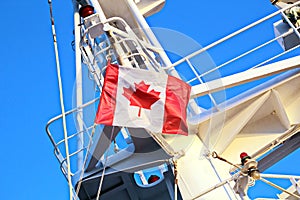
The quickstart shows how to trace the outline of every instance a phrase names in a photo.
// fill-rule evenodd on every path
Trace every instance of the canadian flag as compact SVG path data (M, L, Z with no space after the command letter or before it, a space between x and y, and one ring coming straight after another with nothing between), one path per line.
M188 135L188 130L186 116L187 105L189 100L191 87L187 84L179 79L165 74L150 71L142 69L124 67L109 63L107 67L99 105L96 115L95 123L108 125L130 127L135 127L144 128L150 131L171 134L177 134Z

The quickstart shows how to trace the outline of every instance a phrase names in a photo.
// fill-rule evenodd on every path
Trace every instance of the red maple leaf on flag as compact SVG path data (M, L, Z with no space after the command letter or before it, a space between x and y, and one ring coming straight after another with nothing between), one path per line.
M123 95L130 101L130 106L135 106L139 107L138 117L139 116L140 117L141 112L141 108L147 109L151 109L152 104L153 104L161 98L159 98L160 92L158 92L153 89L152 90L148 92L150 85L145 84L145 83L146 82L142 81L138 84L134 83L135 87L135 90L130 87L130 88L123 87L123 91L124 91Z

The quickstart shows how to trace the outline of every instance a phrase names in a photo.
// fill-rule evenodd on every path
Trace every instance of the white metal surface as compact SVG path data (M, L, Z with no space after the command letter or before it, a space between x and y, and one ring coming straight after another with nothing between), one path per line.
M247 71L239 73L213 81L207 82L204 84L193 86L192 91L191 98L195 98L195 97L204 95L206 94L215 92L219 90L223 90L227 88L242 84L259 79L263 77L265 77L273 75L281 72L300 67L300 56L296 56L296 57L284 60L264 66L259 68L247 70Z
M78 12L79 4L74 1L73 0L74 14L74 21L75 27L74 25L75 39L75 57L76 77L76 107L80 107L83 103L83 93L82 88L83 86L82 77L81 53L79 47L80 43L80 27L76 24L80 24L80 17ZM81 132L83 131L83 114L82 112L78 112L76 118L78 125L78 131ZM79 134L78 137L78 144L77 142L78 149L82 149L84 145L83 143L84 141L83 134ZM78 169L81 169L83 164L83 152L78 153Z

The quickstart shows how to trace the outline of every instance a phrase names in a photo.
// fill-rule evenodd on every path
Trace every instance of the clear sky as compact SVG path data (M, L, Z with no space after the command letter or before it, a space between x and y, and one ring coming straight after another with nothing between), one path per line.
M0 14L2 20L0 35L1 46L0 83L1 96L0 101L2 106L0 119L1 139L1 156L0 167L1 175L0 184L0 199L21 200L63 200L68 199L68 190L66 180L59 169L59 165L53 153L53 148L45 131L45 126L48 120L60 113L59 98L49 11L48 0L40 0L22 1L6 1L2 6ZM242 1L236 0L226 1L172 0L168 0L162 11L149 19L150 26L166 28L178 31L196 40L200 45L204 46L276 10L267 0L251 1ZM72 109L72 90L75 76L73 51L71 45L73 38L73 27L72 4L71 0L53 0L53 5L61 62L66 110ZM277 172L292 167L286 162L276 168ZM220 52L220 57L228 53L228 51ZM299 174L296 168L288 169ZM255 37L260 36L264 32L259 32Z

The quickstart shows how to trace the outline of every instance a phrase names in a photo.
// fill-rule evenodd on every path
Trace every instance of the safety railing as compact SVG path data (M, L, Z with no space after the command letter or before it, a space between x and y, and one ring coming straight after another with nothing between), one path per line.
M97 85L101 88L101 81L103 81L103 75L107 62L109 59L113 62L116 61L123 65L130 67L146 68L150 70L158 71L161 67L161 66L156 60L158 53L154 47L149 43L140 39L123 19L119 17L113 17L108 19L104 22L98 22L104 24L105 29L108 29L96 38L90 37L89 32L92 27L82 28L82 35L80 43L80 47L82 54L83 59L83 63L86 64L92 77L95 81ZM124 31L110 24L118 22L124 26Z
M279 59L283 59L297 55L297 49L299 55L300 38L299 29L300 27L295 27L286 16L284 12L289 9L295 6L299 6L300 2L296 2L295 4L290 5L283 9L277 11L241 29L230 34L225 37L202 48L178 60L169 66L165 67L166 70L175 69L181 74L185 74L189 70L190 76L183 76L183 79L188 83L192 85L202 84L206 82L239 72L249 70L260 67L266 64L277 61ZM196 101L200 107L209 109L214 108L218 111L218 104L230 98L224 92L223 96L219 93L217 94L211 93L202 97L198 97ZM290 36L292 34L299 38L298 43L294 44L290 49L283 51L278 42ZM283 19L288 23L284 24L288 27L286 32L274 37L274 33L273 26L274 22L282 20ZM245 41L249 40L249 38L257 29L265 31L256 37L251 37L251 41L246 44L251 47L245 47ZM209 60L200 66L198 60L204 57ZM244 51L241 54L232 56L230 53L239 53L239 51ZM226 51L226 54L221 52L227 49L225 48L230 46L230 51ZM201 104L208 101L206 100L210 98L210 103L205 105ZM222 62L219 58L220 53L222 53ZM245 86L244 90L250 89ZM253 44L257 44L254 48ZM261 42L262 39L266 41ZM207 99L202 101L203 98ZM231 74L228 74L229 70Z
M66 112L65 114L67 119L68 129L68 135L67 139L69 144L70 149L71 167L71 174L75 174L78 169L77 163L78 159L77 157L78 153L83 152L86 154L87 146L87 142L81 141L84 144L78 149L78 140L77 135L83 134L85 140L91 140L91 131L93 127L93 121L89 121L85 120L84 123L84 131L77 131L76 124L73 118L75 114L81 114L85 108L90 106L94 106L99 99L99 97L81 106ZM46 132L50 140L54 147L54 153L60 165L60 167L64 175L67 176L67 170L65 150L64 146L65 140L63 137L63 133L59 131L62 130L61 125L62 115L59 115L49 120L46 126ZM54 132L51 130L55 130Z
M96 98L76 108L66 112L65 115L67 120L68 130L68 136L67 138L70 150L69 154L71 165L71 176L77 174L83 170L85 170L85 166L81 166L87 162L89 156L93 153L92 151L93 145L98 141L94 138L98 138L99 134L102 134L101 127L104 126L94 124L94 119L96 115L96 110L92 108L94 108L98 102L100 98ZM60 165L60 168L65 176L67 177L67 156L65 153L65 140L63 137L63 133L59 130L62 130L61 125L62 119L62 115L59 115L49 120L46 126L46 131L54 147L54 153ZM116 155L121 159L125 159L127 154L128 157L134 146L129 135L125 129L121 129L119 134L112 143L113 146L110 146L107 150L106 157L106 162L111 164L115 162L116 158L114 155ZM83 123L83 130L78 130L76 122L76 115L80 115L81 120ZM78 141L80 134L84 139L82 141ZM83 153L83 158L79 157L79 153ZM125 156L122 150L128 152ZM100 159L100 163L104 161L105 158ZM77 164L81 162L81 165ZM118 146L121 145L122 147Z

